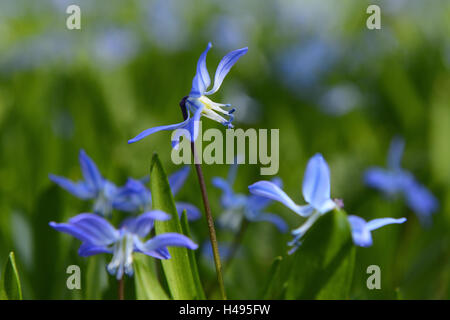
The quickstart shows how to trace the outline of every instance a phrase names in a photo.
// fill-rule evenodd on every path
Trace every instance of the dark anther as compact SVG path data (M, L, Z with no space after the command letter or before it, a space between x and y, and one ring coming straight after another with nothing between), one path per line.
M186 96L182 98L179 104L183 115L184 120L186 120L188 117L188 113L186 105L186 101L188 97L189 96Z

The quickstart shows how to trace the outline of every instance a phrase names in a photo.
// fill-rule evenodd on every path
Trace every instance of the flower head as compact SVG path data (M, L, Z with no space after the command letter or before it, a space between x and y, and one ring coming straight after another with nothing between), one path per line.
M431 192L417 181L412 173L406 170L401 167L401 161L405 144L403 139L397 137L392 140L388 154L387 169L376 167L369 168L365 173L364 180L366 184L383 192L389 196L393 196L397 194L402 194L406 200L407 204L416 214L423 224L429 224L432 214L437 210L439 205L437 200Z
M189 95L182 100L182 107L187 108L185 121L177 124L154 127L146 130L127 142L132 144L153 133L164 130L169 130L184 129L177 132L174 136L172 143L173 148L178 146L179 138L183 135L188 135L191 141L195 141L198 134L198 123L201 117L204 116L220 123L230 128L232 127L233 115L235 109L225 110L231 105L217 103L210 100L207 96L214 94L220 87L225 77L233 66L241 56L247 53L248 49L247 47L235 50L224 56L220 62L216 70L213 87L209 90L208 89L211 83L210 77L206 65L206 57L209 50L213 45L209 42L206 49L200 56L197 65L196 73L194 77ZM190 112L194 113L192 118ZM224 118L225 115L228 119Z
M330 197L330 174L328 166L322 155L318 153L309 160L307 165L303 181L302 192L307 205L299 205L294 202L279 186L272 182L268 181L259 181L249 186L249 191L255 195L268 198L280 202L298 214L303 217L308 217L315 211L316 211L322 214L332 210L336 205Z
M114 203L114 207L120 210L131 212L143 212L150 211L152 207L152 201L151 192L145 185L143 181L129 178L124 187L119 188ZM184 184L189 174L190 166L186 166L169 176L169 183L173 196L175 196ZM180 217L184 209L189 220L195 220L201 217L200 210L195 206L189 203L183 202L175 202L176 208Z
M95 200L93 209L94 213L104 216L109 216L112 210L115 197L117 193L117 187L111 182L105 179L101 174L96 165L92 160L85 152L84 150L80 150L79 155L79 160L84 180L74 182L67 178L50 174L49 177L52 181L67 191L79 198L84 200L91 199Z
M218 177L213 178L212 182L214 186L222 190L221 203L222 206L225 210L224 214L219 217L219 223L232 229L236 229L244 217L250 221L265 221L273 224L281 232L286 232L288 228L286 222L276 214L264 212L264 210L271 202L271 200L261 196L253 195L248 196L234 192L233 187L237 171L237 161L230 168L227 179L225 179ZM280 178L273 178L273 183L279 186L283 185ZM237 212L243 212L245 216L243 216Z
M82 213L72 218L66 223L60 223L50 222L49 225L58 231L69 234L82 241L81 245L78 252L80 256L85 257L102 253L109 253L114 255L107 267L108 272L120 280L125 273L130 276L133 274L133 252L137 252L160 259L169 259L170 255L167 249L167 246L185 247L189 249L197 249L197 245L184 235L176 233L167 233L158 235L146 241L141 240L146 237L152 229L155 220L165 220L170 219L170 216L162 211L155 210L149 211L135 218L126 219L118 229L114 228L107 220L94 214L88 213Z
M357 245L363 247L368 247L372 245L372 240L371 231L375 230L384 226L391 224L400 224L405 222L407 218L401 218L397 219L391 218L382 218L376 219L366 222L363 218L349 214L348 219L351 227L352 233L353 242Z
M289 252L291 255L301 244L305 234L317 220L322 215L337 207L342 206L342 200L335 202L330 198L330 174L328 165L321 154L315 154L308 162L304 176L302 189L304 198L308 204L303 206L297 204L278 186L275 183L267 181L260 181L255 183L249 187L250 192L256 195L278 201L286 206L296 213L303 217L307 217L307 219L299 228L292 230L293 240L288 243L292 248ZM366 223L363 219L356 216L349 216L349 220L352 230L353 240L356 245L363 246L370 246L372 242L370 231L374 230L387 224L396 223L403 223L407 219L394 219L390 218L376 219Z

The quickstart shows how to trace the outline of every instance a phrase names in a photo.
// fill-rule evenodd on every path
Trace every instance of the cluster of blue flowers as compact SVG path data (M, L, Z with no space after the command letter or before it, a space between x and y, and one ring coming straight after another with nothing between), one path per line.
M138 180L130 178L124 186L119 187L104 178L93 161L82 149L79 154L79 160L84 180L74 182L64 177L50 175L50 179L61 187L82 200L94 200L93 213L82 213L72 218L66 223L60 223L50 222L50 226L59 231L69 234L82 241L78 252L80 256L85 257L101 253L109 253L114 255L106 270L120 280L124 274L131 276L133 272L132 264L134 251L160 259L170 259L167 246L179 246L197 250L198 245L182 234L174 233L167 233L158 235L148 240L144 241L151 231L156 220L163 221L171 218L169 214L158 210L152 210L151 197L151 191L145 187L144 183L148 178ZM185 167L168 177L172 192L174 196L183 185L189 173L189 167ZM176 206L179 215L186 209L188 219L193 220L200 218L200 210L193 205L183 202L177 202ZM107 219L112 217L113 209L129 212L129 216L116 229Z
M148 178L139 180L130 178L123 187L118 187L111 182L103 178L93 161L81 149L80 154L80 163L84 179L78 182L50 174L50 179L74 195L82 199L94 201L93 213L83 213L72 218L66 223L49 223L56 230L70 234L83 242L78 252L82 257L100 253L110 253L114 256L108 267L108 271L119 279L125 274L131 275L133 271L132 266L133 252L138 252L160 259L171 258L166 246L180 246L195 250L198 246L184 235L173 233L161 234L144 241L150 232L155 220L166 220L171 217L162 211L152 210L151 191L144 185ZM278 201L306 220L302 225L292 231L293 239L288 244L293 248L288 252L293 253L301 244L306 233L321 216L343 205L342 200L330 198L330 171L327 163L319 152L309 160L305 171L302 188L305 205L299 205L282 190L282 180L277 177L269 181L259 181L249 186L250 196L234 192L233 187L236 177L238 160L231 166L227 179L216 177L211 181L213 185L222 190L221 202L224 212L219 218L219 225L236 231L242 220L271 222L280 232L286 232L288 227L285 221L276 214L265 212L266 207L273 201ZM231 129L234 109L226 110L231 105L215 103L207 97L218 90L227 74L240 57L247 53L247 48L235 50L224 56L216 70L213 87L208 91L211 81L206 65L206 56L211 46L210 42L199 58L191 91L182 101L186 114L185 121L177 124L154 127L144 131L127 142L132 143L156 132L167 130L177 130L171 145L176 148L182 135L187 136L192 142L196 140L198 133L198 123L203 116L218 122ZM437 210L438 204L433 195L415 179L411 173L401 168L400 164L405 142L399 139L393 139L388 159L388 169L372 168L365 173L365 181L368 185L381 190L388 195L403 194L409 207L416 213L421 221L429 222L432 213ZM381 218L368 221L354 215L348 215L354 245L365 247L372 246L372 231L387 225L404 223L407 218ZM184 183L189 173L189 167L185 167L170 176L169 181L174 196ZM183 202L176 202L176 207L179 214L185 209L190 220L200 218L200 211L194 205ZM106 219L111 217L113 209L124 211L130 213L130 217L124 220L118 228L113 227ZM218 113L225 115L227 119Z

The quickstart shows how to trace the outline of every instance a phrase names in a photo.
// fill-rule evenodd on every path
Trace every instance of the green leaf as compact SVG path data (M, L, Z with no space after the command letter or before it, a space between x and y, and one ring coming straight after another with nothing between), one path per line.
M267 300L268 299L273 299L274 296L276 296L276 283L279 277L281 263L283 259L280 255L274 259L274 260L269 271L268 279L267 280L264 290L263 299Z
M154 271L152 267L154 262L151 258L140 254L134 254L133 265L135 273L134 278L135 279L136 297L139 300L167 300L170 299L160 284Z
M201 298L198 294L191 270L188 253L188 249L179 247L168 247L171 258L166 260L161 261L163 269L171 295L173 299L180 300L186 299L188 300ZM166 174L163 169L162 165L156 153L152 159L150 174L150 179L152 194L152 201L154 209L161 210L171 215L171 219L167 221L156 221L155 224L156 235L171 232L182 233L182 229Z
M98 300L102 299L102 294L108 285L106 269L105 257L102 255L98 255L94 256L91 256L87 262L87 267L85 285L85 299L90 300Z
M42 299L51 299L59 287L58 284L65 284L65 270L67 266L62 264L60 257L61 247L60 234L49 226L49 221L55 221L60 222L62 218L62 201L61 197L62 193L60 189L57 185L53 184L41 192L35 203L31 223L33 230L33 250L35 254L33 256L33 264L31 282L35 291L36 296ZM54 279L49 282L48 279Z
M3 276L0 286L0 300L22 300L22 293L19 275L18 272L15 260L14 252L10 252L6 265L4 269Z
M200 277L199 275L197 263L194 250L188 250L188 253L190 265L193 277L197 291L197 295L198 299L205 300L206 298L203 287L201 283ZM190 232L186 210L183 210L182 216L181 219L181 224L184 235L185 235L190 238L191 237Z
M351 231L346 214L340 210L335 210L320 217L307 233L302 244L294 254L290 275L287 284L286 299L344 299L348 297L352 279L354 263L355 251L351 236Z

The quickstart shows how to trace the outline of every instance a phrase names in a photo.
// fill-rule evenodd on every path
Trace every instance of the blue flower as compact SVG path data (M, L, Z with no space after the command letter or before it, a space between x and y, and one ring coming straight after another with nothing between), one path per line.
M211 83L210 77L206 65L206 59L207 53L212 46L209 42L206 49L201 55L198 61L196 72L189 95L181 101L187 108L187 119L181 123L150 128L142 132L138 135L127 142L132 143L140 140L149 135L162 130L168 130L185 129L177 132L172 141L172 147L178 147L179 138L183 135L189 135L191 141L195 141L198 134L198 125L201 115L220 123L232 129L232 123L233 118L232 114L236 109L227 110L223 109L231 106L230 105L216 103L210 100L207 96L215 93L220 87L225 77L233 66L241 56L247 53L248 49L247 47L232 51L223 57L216 70L213 87L209 90L207 90ZM228 116L230 119L226 119L218 113ZM194 113L192 118L190 112Z
M302 206L295 203L279 186L272 182L268 181L259 181L249 186L250 192L256 195L268 198L280 202L298 214L303 217L310 217L314 211L316 211L322 214L332 210L336 205L330 197L330 175L328 166L322 155L318 153L311 158L308 163L303 181L303 185L302 189L304 198L308 204Z
M103 178L97 167L90 157L86 154L84 150L80 150L79 155L79 160L84 180L76 182L74 182L64 177L58 176L51 174L49 176L50 180L57 184L64 189L79 198L85 200L94 199L94 205L93 209L94 213L104 216L110 216L112 211L114 201L118 188L111 182Z
M337 207L338 201L333 201L330 197L330 174L328 165L321 154L315 154L308 162L303 181L303 196L308 204L303 206L296 204L279 186L272 182L266 181L260 181L255 183L249 187L250 192L256 195L281 202L283 204L301 216L308 218L300 227L292 231L293 239L288 244L293 247L289 252L291 255L301 245L303 237L320 216ZM407 220L403 218L399 219L386 218L373 220L366 224L363 219L355 216L349 216L349 221L351 225L352 229L353 240L356 245L363 246L370 246L372 242L370 232L384 225L394 223L402 223Z
M294 238L289 244L295 248L301 244L301 240L303 236L320 216L336 207L335 203L330 196L330 174L328 165L321 154L317 153L308 162L304 176L302 190L304 198L308 204L306 205L299 205L294 202L279 186L272 182L268 181L259 181L249 186L250 192L257 196L264 197L280 202L302 217L308 217L305 223L298 228L292 231Z
M143 181L129 178L125 186L118 189L114 203L114 207L119 210L130 212L143 212L150 211L152 207L151 191L146 187ZM189 174L190 169L188 165L173 174L169 177L169 182L173 196L175 196L184 184ZM175 203L178 214L181 216L184 209L189 220L197 220L201 215L200 210L195 206L189 203L183 202L177 202Z
M417 181L412 173L403 169L401 163L404 147L404 140L400 138L394 138L391 143L388 155L387 169L376 167L369 168L364 175L364 180L366 184L383 192L387 195L391 197L398 194L402 194L406 200L407 205L415 212L421 222L426 225L431 222L431 215L438 209L439 205L437 200L432 193Z
M263 212L263 211L271 202L271 200L266 198L255 195L247 196L243 194L238 194L233 191L233 186L237 171L237 162L230 167L227 179L225 179L218 177L213 178L212 182L214 186L222 190L221 203L222 206L225 210L224 214L220 216L218 222L225 227L229 227L234 230L239 226L243 217L236 212L242 211L246 219L250 221L264 221L272 223L281 232L287 232L288 227L285 221L276 214ZM278 186L281 186L282 182L280 178L274 178L272 182Z
M146 237L152 229L155 220L167 220L171 217L162 211L154 210L145 213L135 218L126 219L118 229L114 228L108 221L103 218L91 213L82 213L72 218L66 223L60 223L50 222L49 225L58 231L69 234L82 241L81 245L78 252L80 256L85 257L102 253L106 253L113 254L113 258L106 268L111 275L116 275L116 279L121 279L125 273L130 276L133 275L133 252L137 252L160 259L169 259L170 255L167 249L167 246L185 247L191 249L197 249L197 245L184 235L176 233L167 233L158 235L144 242L142 239Z
M405 222L407 218L401 218L397 219L391 218L381 218L372 220L367 222L362 218L353 215L349 215L348 219L351 226L353 242L357 245L363 247L368 247L372 245L372 240L371 231L375 230L389 224L400 224Z

